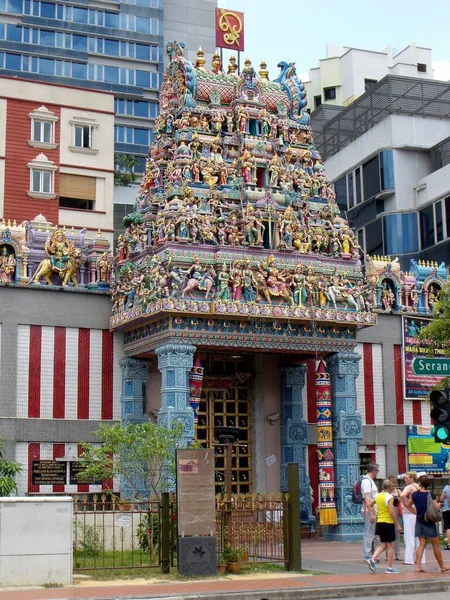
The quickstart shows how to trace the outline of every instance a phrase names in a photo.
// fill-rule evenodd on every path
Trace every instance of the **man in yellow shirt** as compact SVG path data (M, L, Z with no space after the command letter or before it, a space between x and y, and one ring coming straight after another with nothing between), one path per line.
M376 504L377 512L377 516L376 533L380 538L381 543L375 551L371 559L366 561L370 570L373 572L377 571L375 562L380 554L387 548L388 554L388 562L385 571L386 574L393 574L401 572L393 566L395 535L395 527L401 533L402 529L394 510L394 498L391 493L393 488L393 483L388 479L384 479L382 486L382 491L371 503Z

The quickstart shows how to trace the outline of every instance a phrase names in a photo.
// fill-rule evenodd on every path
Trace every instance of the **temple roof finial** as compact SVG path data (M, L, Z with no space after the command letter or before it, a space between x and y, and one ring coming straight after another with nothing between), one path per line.
M232 55L229 59L228 70L228 74L235 75L237 71L236 57Z
M195 65L196 69L204 70L205 61L203 49L200 46L197 52L197 59Z
M267 64L265 61L261 61L260 65L260 69L259 74L262 80L267 81L269 81L267 66Z

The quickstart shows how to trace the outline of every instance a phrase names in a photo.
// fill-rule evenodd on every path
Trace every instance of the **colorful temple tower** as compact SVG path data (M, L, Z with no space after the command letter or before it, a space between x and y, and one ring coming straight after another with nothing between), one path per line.
M207 69L201 49L194 66L183 55L183 44L171 42L166 46L169 59L160 95L161 115L134 211L125 218L126 231L119 239L112 284L113 306L110 329L124 332L122 418L136 422L146 419L146 388L161 390L156 402L158 423L167 427L181 421L186 442L196 439L206 446L213 446L215 426L234 426L240 428L240 441L233 459L233 492L244 493L286 489L286 464L299 462L302 521L312 520L310 487L306 469L308 436L304 402L317 400L306 398L304 361L324 359L331 384L335 490L338 524L330 527L330 537L350 540L362 527L347 504L352 485L359 474L358 445L362 437L362 420L356 409L355 383L360 356L353 352L357 329L375 324L375 289L363 279L358 245L346 221L340 217L333 190L328 185L321 158L314 146L306 105L306 93L293 64L279 63L280 75L271 82L264 62L257 73L248 58L240 74L233 56L225 73L218 52ZM192 408L191 380L195 354L196 368L203 367L200 400ZM224 478L224 458L216 448L216 478L219 490ZM150 366L156 356L158 370Z

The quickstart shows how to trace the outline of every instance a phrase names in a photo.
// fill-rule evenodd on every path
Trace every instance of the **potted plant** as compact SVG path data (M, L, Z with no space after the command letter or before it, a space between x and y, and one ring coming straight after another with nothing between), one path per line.
M218 552L217 557L217 570L219 575L223 575L226 573L227 565L225 560L223 556L223 552Z
M229 544L227 544L224 549L222 553L223 559L226 564L228 572L234 574L240 573L241 569L241 564L245 549L241 547L233 547Z

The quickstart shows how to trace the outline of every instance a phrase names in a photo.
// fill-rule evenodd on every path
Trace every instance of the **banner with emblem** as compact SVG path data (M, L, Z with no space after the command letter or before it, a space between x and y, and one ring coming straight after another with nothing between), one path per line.
M221 48L225 48L230 50L234 50L239 52L244 50L244 13L221 8L216 8L216 47Z

